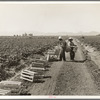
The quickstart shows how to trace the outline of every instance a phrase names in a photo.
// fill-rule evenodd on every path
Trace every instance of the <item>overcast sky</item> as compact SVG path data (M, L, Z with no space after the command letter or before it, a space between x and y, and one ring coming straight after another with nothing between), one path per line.
M85 32L96 31L100 32L100 4L1 4L0 2L0 35L6 35L21 34L26 32L27 33L41 32L43 33L40 33L45 35L45 32L53 33L60 32L72 32L76 33L81 31ZM77 35L79 34L75 34L73 35ZM52 35L51 33L50 35ZM38 33L37 34L38 36Z

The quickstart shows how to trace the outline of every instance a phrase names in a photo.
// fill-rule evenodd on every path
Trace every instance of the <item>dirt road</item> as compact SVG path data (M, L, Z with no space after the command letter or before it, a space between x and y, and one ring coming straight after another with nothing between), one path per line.
M44 79L45 82L43 83L37 83L32 86L30 92L32 95L51 95L55 92L54 91L56 84L57 77L59 73L60 69L63 64L63 62L56 62L54 63L53 63L51 67L47 73L46 76L51 76L51 78Z
M43 80L46 82L40 83L35 83L31 86L30 91L31 94L34 95L98 95L100 94L94 81L87 67L87 64L85 63L85 59L84 55L82 51L82 49L79 43L76 42L76 43L78 46L78 51L76 53L75 62L71 62L69 58L69 54L67 52L66 55L67 61L65 62L61 61L55 62L54 61L51 67L47 73L46 75L49 76L51 76L51 78L47 78Z
M64 64L61 71L60 70L60 75L62 75L59 79L58 77L58 80L62 80L60 78L63 78L63 80L58 82L55 90L55 94L58 95L99 95L99 93L95 84L91 76L90 72L89 72L84 58L85 58L82 52L80 45L78 43L78 50L76 54L75 62L70 62L69 60L66 62ZM67 59L69 59L68 53L67 55ZM59 89L57 88L60 87ZM63 85L64 83L64 87ZM63 72L63 75L62 74Z

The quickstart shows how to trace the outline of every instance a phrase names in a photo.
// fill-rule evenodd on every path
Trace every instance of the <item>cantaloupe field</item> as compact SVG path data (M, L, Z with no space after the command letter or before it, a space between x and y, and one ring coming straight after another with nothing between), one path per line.
M54 50L54 47L57 46L58 40L58 36L34 36L30 38L31 37L17 37L11 36L13 37L0 37L0 87L0 91L2 91L2 93L11 92L7 94L4 95L33 95L31 96L38 95L45 95L51 97L49 96L53 95L55 99L57 95L62 95L66 96L71 95L100 95L100 60L100 37L98 36L83 36L85 37L79 36L74 36L73 38L74 43L77 45L78 49L75 54L75 60L71 62L69 52L66 52L66 61L59 61L55 60L49 61L46 60L48 50ZM24 73L28 71L24 69L28 69L31 71L30 66L34 66L38 68L38 66L41 68L46 67L46 70L43 69L43 70L37 73L41 73L42 77L38 80L34 78L39 77L41 77L36 74L38 76L34 76L34 77L33 81L31 81L25 80L20 78L22 74L21 74L23 69L23 74ZM68 39L68 36L63 36L64 40ZM34 74L30 71L30 77ZM5 85L9 83L12 86L7 85ZM4 86L4 81L7 81ZM40 57L41 58L43 59L41 61ZM14 85L18 85L17 87ZM44 64L43 66L41 65ZM4 89L6 90L1 90Z
M0 37L0 70L1 68L0 73L0 81L3 80L4 80L13 76L20 70L25 67L21 62L23 60L27 63L28 63L27 59L29 58L27 57L32 57L34 58L40 56L38 57L45 56L46 51L51 48L55 45L56 45L57 41L57 37L44 37L40 36L42 37L34 37L30 38L26 37Z

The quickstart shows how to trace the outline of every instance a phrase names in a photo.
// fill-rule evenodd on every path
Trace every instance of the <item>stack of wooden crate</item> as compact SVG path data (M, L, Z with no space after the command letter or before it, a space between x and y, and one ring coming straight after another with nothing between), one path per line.
M9 95L11 92L11 90L0 89L0 95Z
M21 77L20 78L24 80L26 80L32 82L33 82L34 76L34 75L37 73L29 70L23 70L21 73Z
M45 71L47 67L46 61L37 59L36 59L32 62L31 67L34 69L36 69Z
M12 90L16 90L20 88L22 83L17 81L1 81L0 84L0 95L11 95L12 91Z
M46 69L47 71L47 66L46 68L47 64L47 61L46 60L36 59L34 60L33 61L31 65L30 63L30 68L26 69L28 70L23 70L21 73L21 77L20 78L24 80L26 80L32 82L35 80L33 79L40 79L44 77L45 75L44 76Z
M47 55L47 61L54 61L59 59L59 55L57 50L57 53L56 50L48 50Z

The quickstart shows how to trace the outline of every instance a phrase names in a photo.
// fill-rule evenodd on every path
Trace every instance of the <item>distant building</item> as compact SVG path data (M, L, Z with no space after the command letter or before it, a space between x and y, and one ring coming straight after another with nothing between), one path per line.
M33 34L29 34L29 38L32 38L33 36Z
M22 34L23 37L27 37L28 36L26 32L25 34Z
M29 34L30 37L34 36L32 35L34 34Z
M24 34L26 38L28 36L26 32L25 34Z

